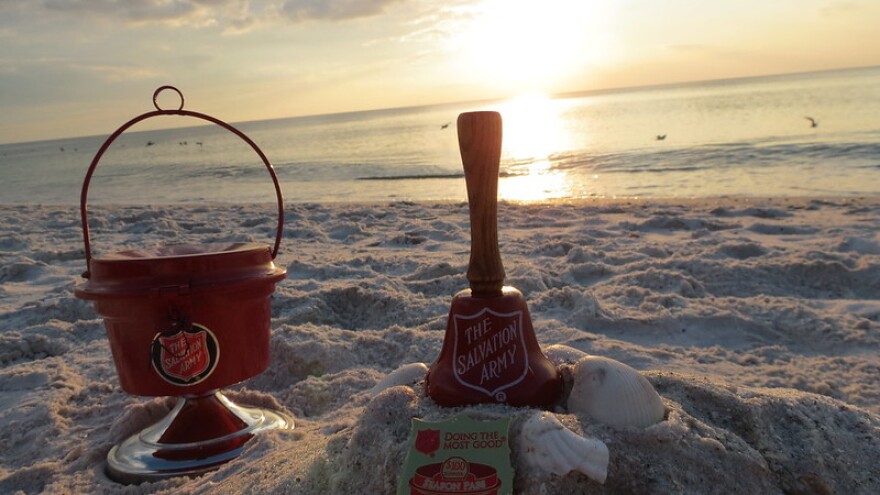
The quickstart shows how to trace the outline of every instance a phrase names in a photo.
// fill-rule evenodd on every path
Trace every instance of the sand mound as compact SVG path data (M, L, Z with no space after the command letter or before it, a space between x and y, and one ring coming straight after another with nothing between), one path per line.
M836 400L788 389L757 389L737 387L686 375L652 372L646 375L662 396L668 411L665 421L647 428L613 429L570 414L558 413L557 418L575 432L605 442L611 454L607 481L602 486L576 471L562 477L532 470L524 461L517 464L515 483L518 493L820 493L873 493L880 488L875 456L880 448L880 418ZM350 433L350 441L336 445L339 450L316 469L333 475L308 487L314 490L341 493L391 493L398 482L397 466L402 465L411 418L448 419L454 412L437 406L418 391L398 386L382 393L370 402ZM514 459L520 459L518 436L523 423L535 410L494 406L481 406L455 410L481 420L512 416L511 435Z

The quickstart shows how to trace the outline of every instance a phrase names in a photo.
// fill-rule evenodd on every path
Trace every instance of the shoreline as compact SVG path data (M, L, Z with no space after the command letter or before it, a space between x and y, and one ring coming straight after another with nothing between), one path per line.
M679 203L697 206L708 203L720 202L739 203L755 202L759 203L776 204L789 203L798 204L816 202L844 202L859 201L871 203L880 202L880 194L868 194L836 195L823 195L776 196L748 195L692 196L683 197L667 196L602 196L575 198L555 198L539 200L524 200L498 199L498 205L529 206L547 205L552 206L561 205L582 206L627 203L656 203L660 204ZM390 199L379 201L366 200L362 201L285 201L285 207L306 206L329 206L376 207L401 204L445 205L467 204L467 198L461 199L418 200L406 199ZM89 207L108 208L161 208L180 207L187 208L253 206L276 204L273 200L236 202L219 200L198 203L180 202L162 202L138 204L111 202L89 203ZM55 208L79 208L79 203L57 203L42 202L38 203L0 203L0 208L48 207Z

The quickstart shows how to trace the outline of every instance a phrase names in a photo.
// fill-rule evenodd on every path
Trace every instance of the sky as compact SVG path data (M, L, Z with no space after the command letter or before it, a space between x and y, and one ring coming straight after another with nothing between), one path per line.
M167 84L177 86L186 96L185 108L234 122L515 96L526 93L554 93L830 69L880 65L880 0L863 0L407 0L0 0L0 143L109 134L127 120L152 109L153 90ZM177 105L163 95L162 106Z

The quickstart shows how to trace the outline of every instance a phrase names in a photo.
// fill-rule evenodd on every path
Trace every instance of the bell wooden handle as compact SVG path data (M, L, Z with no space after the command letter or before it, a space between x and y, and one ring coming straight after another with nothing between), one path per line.
M499 113L487 111L460 113L457 122L459 144L465 176L470 211L471 233L471 253L467 277L473 294L485 296L501 295L505 274L499 251L497 232L497 190L502 138L502 121Z

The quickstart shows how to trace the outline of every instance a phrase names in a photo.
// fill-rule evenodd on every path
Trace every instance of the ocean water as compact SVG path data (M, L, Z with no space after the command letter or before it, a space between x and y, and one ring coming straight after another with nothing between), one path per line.
M574 94L555 97L527 95L510 100L473 102L233 124L255 141L276 168L287 202L374 202L466 199L459 155L455 121L460 112L490 109L500 111L505 125L499 192L501 199L523 201L601 197L844 196L880 194L880 67ZM192 122L192 127L140 132L137 124L117 139L101 160L89 191L90 202L135 204L274 201L274 188L261 160L246 143L226 130L193 118L166 116L170 127ZM77 204L86 168L113 128L106 135L37 142L0 145L0 204ZM814 128L806 116L819 121Z

